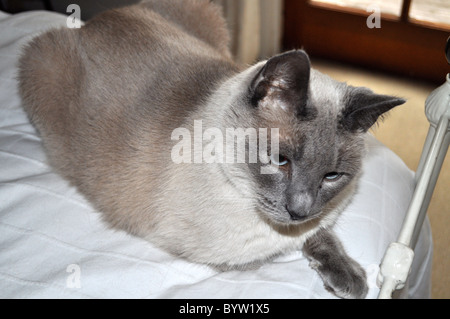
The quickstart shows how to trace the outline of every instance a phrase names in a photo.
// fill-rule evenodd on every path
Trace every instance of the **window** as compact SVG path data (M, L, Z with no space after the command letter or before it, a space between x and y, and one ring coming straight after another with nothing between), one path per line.
M365 11L369 8L376 6L380 8L383 13L399 16L401 15L402 8L402 4L403 0L387 0L389 1L381 0L311 0L310 2L314 5L320 6L321 5L333 5L340 8L342 10L357 9Z
M445 81L446 74L450 72L450 68L445 58L445 47L447 39L450 35L450 1L446 0L285 0L285 10L284 43L286 49L302 47L312 55L347 62L403 75L410 77L429 80L439 84Z
M413 0L411 4L409 15L412 22L418 23L422 23L427 24L431 26L440 27L444 29L450 30L450 1L446 0Z

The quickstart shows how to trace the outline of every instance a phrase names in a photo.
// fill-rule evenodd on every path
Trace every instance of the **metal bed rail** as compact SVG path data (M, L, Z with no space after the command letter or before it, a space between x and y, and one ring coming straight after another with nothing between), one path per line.
M426 102L425 108L430 127L416 175L416 185L415 190L397 241L389 246L381 264L377 280L380 287L379 299L390 299L395 290L403 289L406 285L414 257L414 250L423 225L435 186L445 158L447 153L450 141L450 74L448 74L446 81L443 85L431 93ZM450 65L450 37L447 42L446 53L447 59Z

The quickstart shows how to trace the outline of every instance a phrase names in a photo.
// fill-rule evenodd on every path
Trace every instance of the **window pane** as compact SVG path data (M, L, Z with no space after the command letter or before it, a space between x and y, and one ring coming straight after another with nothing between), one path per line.
M311 3L316 4L327 4L336 5L342 7L345 11L345 8L350 8L359 9L365 11L369 8L373 8L375 6L379 7L382 13L393 14L391 15L400 16L401 14L402 4L403 0L311 0ZM443 2L448 0L440 0ZM427 1L429 0L422 0ZM436 0L434 1L440 1Z
M429 22L441 24L445 24L450 27L450 0L413 0L411 5L410 12L410 17L416 20Z

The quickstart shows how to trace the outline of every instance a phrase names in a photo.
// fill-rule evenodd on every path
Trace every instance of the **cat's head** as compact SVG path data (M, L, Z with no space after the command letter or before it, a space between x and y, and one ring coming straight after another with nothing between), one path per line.
M266 164L262 161L247 165L246 168L256 189L256 203L261 213L276 223L287 224L295 224L315 218L355 180L360 173L365 152L365 141L366 133L384 113L406 101L395 97L375 94L369 89L352 87L334 80L311 68L310 60L304 51L291 51L273 58L254 67L246 81L246 91L232 108L235 127L272 128L278 129L278 150L268 141L267 157L271 160ZM268 166L273 169L271 173L262 173Z

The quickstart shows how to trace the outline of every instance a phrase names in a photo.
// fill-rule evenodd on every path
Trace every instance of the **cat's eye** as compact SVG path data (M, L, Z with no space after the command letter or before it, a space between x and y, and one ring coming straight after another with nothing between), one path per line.
M289 162L289 161L285 156L278 154L272 154L270 157L271 163L277 166L284 166L288 164Z
M330 172L332 173L329 173L324 176L324 180L328 182L334 182L340 179L343 175L343 174L335 172Z

